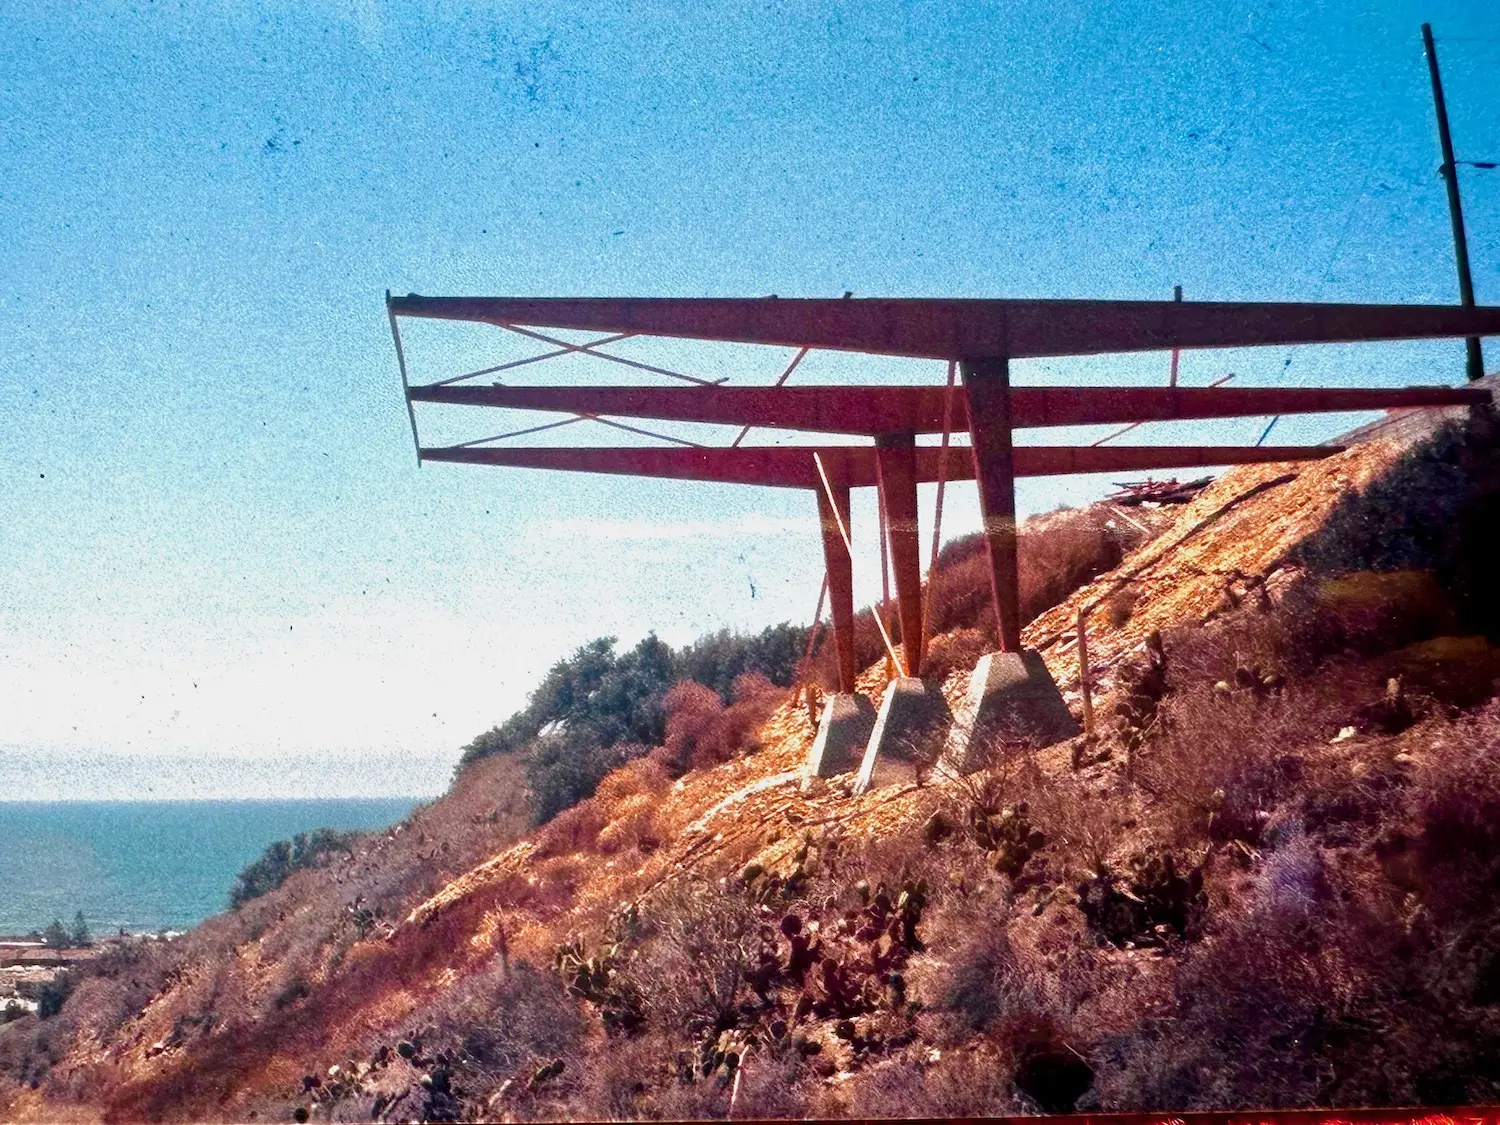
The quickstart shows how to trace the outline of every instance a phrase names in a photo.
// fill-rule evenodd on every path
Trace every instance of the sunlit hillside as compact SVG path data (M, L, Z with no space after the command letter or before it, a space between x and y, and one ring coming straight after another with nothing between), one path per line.
M9 1120L413 1120L826 1115L907 1116L1260 1106L1455 1105L1500 1099L1500 913L1500 701L1499 608L1490 567L1500 518L1500 465L1491 418L1441 420L1435 412L1378 429L1326 461L1232 469L1181 509L1056 512L1022 528L1025 637L1081 711L1077 625L1086 620L1096 731L1048 748L992 744L978 773L955 779L933 772L855 797L849 776L800 784L812 732L809 703L830 658L819 647L781 683L760 668L703 663L704 683L644 673L650 653L599 656L592 735L536 703L578 670L557 671L523 718L476 739L449 792L393 831L354 839L180 939L103 959L74 977L56 1011L0 1025L0 1115ZM955 701L992 631L975 543L949 545L936 588L933 663ZM888 675L869 617L861 627L862 690L877 698ZM613 736L600 735L603 682L641 704Z

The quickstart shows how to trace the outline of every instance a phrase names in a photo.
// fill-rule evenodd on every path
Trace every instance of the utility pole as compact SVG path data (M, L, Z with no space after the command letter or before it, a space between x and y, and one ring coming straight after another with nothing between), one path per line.
M1443 163L1440 170L1446 184L1459 278L1460 304L1472 308L1475 302L1453 147L1441 78L1430 24L1424 23L1421 28L1433 91ZM1467 351L1467 377L1472 381L1484 377L1481 343L1479 337L1468 337L1466 341Z

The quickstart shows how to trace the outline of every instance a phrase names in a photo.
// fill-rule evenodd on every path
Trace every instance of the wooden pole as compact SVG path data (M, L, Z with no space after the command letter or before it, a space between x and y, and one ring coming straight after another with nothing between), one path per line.
M1430 24L1423 23L1422 33L1433 92L1443 162L1440 171L1445 181L1455 248L1456 263L1459 276L1460 305L1471 309L1475 303L1462 207L1457 178L1456 164L1441 78ZM1470 381L1484 377L1481 343L1479 337L1467 337L1466 372Z
M1082 703L1084 732L1090 735L1094 734L1094 721L1091 694L1090 673L1087 644L1086 623L1091 607L1084 605L1079 608L1077 616L1077 646L1080 674L1080 690Z

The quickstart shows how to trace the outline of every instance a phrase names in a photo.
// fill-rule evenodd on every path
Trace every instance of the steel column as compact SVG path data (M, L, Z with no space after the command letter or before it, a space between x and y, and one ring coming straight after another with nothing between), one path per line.
M1001 652L1020 651L1017 538L1008 358L1001 356L961 360L960 368L967 399L973 462L991 565L992 590Z
M840 521L845 531L850 528L850 489L846 483L830 482L837 513L820 487L817 494L838 670L839 692L846 694L855 691L854 608L852 582L852 560L840 529Z
M896 584L906 675L920 676L923 640L921 573L919 547L915 435L904 433L877 436L876 441L878 483L887 519L886 531Z

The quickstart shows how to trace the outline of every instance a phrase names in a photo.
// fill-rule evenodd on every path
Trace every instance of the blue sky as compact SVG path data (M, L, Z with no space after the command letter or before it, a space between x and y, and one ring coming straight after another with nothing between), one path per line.
M382 292L519 295L886 295L1168 297L1175 282L1196 298L1453 302L1457 291L1419 23L1435 25L1460 159L1500 159L1500 23L1487 2L1174 4L1151 2L718 5L36 4L0 2L0 445L6 484L0 534L0 796L126 796L140 786L124 758L158 763L158 794L431 792L442 785L461 744L517 707L544 667L590 637L612 632L628 645L652 628L676 644L723 625L746 630L811 615L822 567L808 498L796 493L415 465L382 303ZM1187 354L1185 384L1236 371L1239 385L1458 381L1461 343ZM407 342L420 380L528 354L498 331L412 323ZM1500 303L1500 172L1461 172L1479 301ZM748 382L773 380L788 352L631 341L620 352ZM1166 356L1017 364L1016 381L1164 380ZM942 367L813 355L798 380L942 380ZM526 417L431 409L420 420L432 440L500 431ZM1097 497L1109 482L1094 478L1024 484L1027 510ZM1266 420L1141 431L1131 437L1253 442ZM879 589L872 500L855 509L860 591ZM1277 439L1312 442L1346 427L1349 418L1283 421ZM620 379L582 362L530 369L528 380ZM978 526L971 485L953 490L944 530ZM609 444L616 434L578 425L551 440Z

